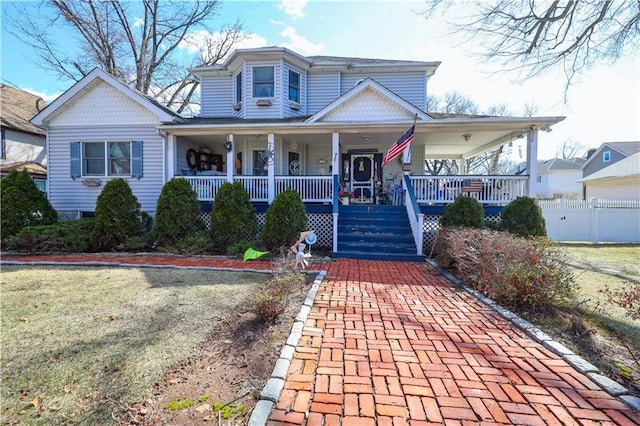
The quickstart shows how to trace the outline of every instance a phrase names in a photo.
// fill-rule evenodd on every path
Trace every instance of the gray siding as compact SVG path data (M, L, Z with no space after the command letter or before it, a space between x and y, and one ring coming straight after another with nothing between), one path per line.
M50 128L49 155L49 195L52 206L58 212L94 211L97 199L105 184L110 178L100 178L103 184L99 187L87 187L82 184L81 178L74 180L70 177L70 142L78 141L99 140L109 141L118 140L143 140L143 178L139 179L131 178L126 178L143 211L155 214L157 200L164 183L163 176L163 140L153 125L143 126L137 125L126 127L74 127Z
M412 73L373 73L343 74L341 78L341 95L354 87L358 81L369 77L376 81L402 98L420 109L424 111L426 103L426 75L422 72L416 72Z
M600 170L610 166L623 159L628 157L622 154L618 151L611 148L605 147L600 151L595 153L596 157L583 169L583 177L586 177ZM603 161L603 156L605 152L610 152L610 161L606 162Z
M283 66L282 79L283 83L281 87L280 95L283 102L283 117L292 117L302 115L304 115L306 110L307 95L306 82L307 81L306 72L303 71L284 62ZM300 98L299 102L300 106L300 110L295 110L291 108L291 104L289 100L289 70L296 72L300 75Z
M254 118L281 118L281 113L282 95L281 97L283 83L282 72L282 63L252 63L246 67L246 97L244 106L246 113L245 118L251 119ZM253 66L259 67L266 66L275 66L274 75L274 98L267 98L271 100L271 105L267 106L259 106L255 103L258 98L253 98Z
M315 74L309 73L307 80L307 114L314 114L326 106L340 96L340 90L339 85L340 77L338 73L323 73Z
M227 77L203 78L201 84L201 117L229 117L234 115L233 104L234 94L233 92L234 82L231 76Z

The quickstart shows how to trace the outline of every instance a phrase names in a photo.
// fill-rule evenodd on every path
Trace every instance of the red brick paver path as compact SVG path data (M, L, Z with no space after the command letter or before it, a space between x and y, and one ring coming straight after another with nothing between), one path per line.
M319 290L296 350L283 391L269 420L269 425L299 425L388 426L525 424L532 425L639 425L640 417L621 402L600 389L597 385L469 294L455 287L429 264L340 260L311 266L315 269L327 269L328 273ZM185 257L154 255L94 255L12 256L2 255L2 261L92 263L270 270L272 263L261 261L248 262L212 257Z

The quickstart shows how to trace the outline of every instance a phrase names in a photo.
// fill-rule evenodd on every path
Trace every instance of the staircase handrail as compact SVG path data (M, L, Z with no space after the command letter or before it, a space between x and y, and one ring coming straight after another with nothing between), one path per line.
M405 204L412 231L413 236L418 256L423 254L423 243L424 221L424 214L420 212L420 210L415 195L412 183L409 175L405 173L403 182L405 189Z

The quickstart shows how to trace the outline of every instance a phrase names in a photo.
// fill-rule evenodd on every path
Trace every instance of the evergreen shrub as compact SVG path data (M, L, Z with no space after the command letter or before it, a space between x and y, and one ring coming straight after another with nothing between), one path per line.
M257 232L257 217L255 208L251 203L249 195L241 182L235 182L233 183L225 183L219 189L213 204L211 214L211 226L210 233L213 243L214 248L221 253L226 253L229 247L243 240L252 240L256 238Z
M307 230L308 219L304 205L298 193L294 190L287 190L280 193L269 207L266 213L265 226L262 234L264 243L269 251L277 252L281 249L288 248L300 238L300 233Z
M546 236L546 223L541 209L535 199L523 196L517 198L509 203L503 210L501 214L501 229L516 235L524 237L535 236Z
M440 219L440 224L445 227L464 227L482 229L486 227L484 216L484 210L482 206L475 198L464 196L459 196L454 203L446 205L443 214Z
M58 219L57 213L52 207L44 192L40 191L27 171L17 171L13 170L0 181L0 230L3 240L18 233L23 227L56 223Z
M174 247L185 239L193 237L205 230L204 224L200 218L201 208L195 192L188 181L182 178L173 178L164 185L158 200L157 207L155 225L153 232L157 244L162 247L166 246Z
M33 253L68 252L75 253L93 251L90 242L90 236L93 228L94 218L82 218L84 219L63 221L54 224L46 225L30 226L24 228L14 236L9 238L7 242L7 247L11 250L20 252Z
M126 181L120 177L106 183L101 193L98 197L95 212L95 221L91 236L91 244L97 250L112 250L122 248L130 239L144 235L145 225L139 203Z

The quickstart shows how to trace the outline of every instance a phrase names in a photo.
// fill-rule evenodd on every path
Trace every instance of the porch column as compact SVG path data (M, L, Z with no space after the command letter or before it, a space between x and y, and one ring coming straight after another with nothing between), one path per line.
M166 153L165 156L165 181L168 181L176 175L177 162L176 155L177 150L176 143L176 136L169 134L165 134Z
M340 162L339 133L332 133L332 160L331 164L332 168L332 175L340 175Z
M332 178L333 185L332 200L336 200L336 196L335 194L338 190L340 175L340 165L341 161L340 154L339 133L332 133L332 172L333 180ZM336 254L338 245L338 205L333 205L332 224L332 251Z
M537 159L538 131L536 127L532 126L527 132L527 154L526 167L529 173L529 176L527 188L527 195L532 198L536 197L537 168Z
M459 158L461 159L457 160L459 172L458 174L462 175L466 174L466 160L463 158Z
M235 170L235 156L236 148L233 134L229 134L226 141L231 142L231 149L227 151L227 156L226 160L227 166L227 172L226 174L227 178L227 182L233 183Z
M267 156L268 184L268 203L271 204L275 197L275 135L272 133L268 134L267 147Z

